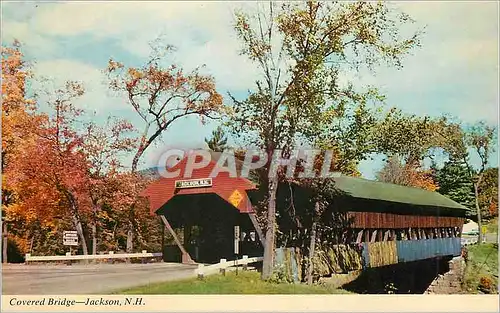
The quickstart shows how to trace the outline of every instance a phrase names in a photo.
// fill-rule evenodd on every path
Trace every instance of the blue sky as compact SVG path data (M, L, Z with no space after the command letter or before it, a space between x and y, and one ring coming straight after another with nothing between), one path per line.
M139 122L124 98L115 97L107 91L101 71L111 57L130 65L140 64L149 54L147 43L161 34L167 42L178 47L172 59L187 70L206 63L205 71L215 77L218 90L225 96L228 90L242 96L251 87L259 73L256 66L238 53L239 43L231 26L234 8L252 5L241 2L81 2L56 3L2 2L2 44L9 44L15 37L23 43L26 56L33 62L36 75L50 77L56 81L79 80L86 86L87 93L77 104L88 111L95 112L99 118L109 115L128 118L134 123ZM398 107L410 114L438 116L446 113L469 123L484 120L493 125L498 125L498 5L497 1L465 2L412 2L390 3L412 16L417 22L416 27L427 27L421 46L405 59L404 69L378 68L376 75L366 74L346 78L360 85L371 84L379 87L387 97L387 105ZM190 118L173 125L160 143L145 155L143 166L153 165L166 146L200 146L217 123L201 124L197 118ZM382 164L382 157L376 155L375 160L363 162L360 167L364 177L372 178ZM496 167L498 156L496 152L491 159L491 164Z

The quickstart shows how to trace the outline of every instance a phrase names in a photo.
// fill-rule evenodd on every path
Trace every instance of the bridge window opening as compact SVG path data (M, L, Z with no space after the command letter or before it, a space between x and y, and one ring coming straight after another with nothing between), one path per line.
M433 239L433 237L432 230L430 228L426 228L425 231L426 231L426 235L427 239Z

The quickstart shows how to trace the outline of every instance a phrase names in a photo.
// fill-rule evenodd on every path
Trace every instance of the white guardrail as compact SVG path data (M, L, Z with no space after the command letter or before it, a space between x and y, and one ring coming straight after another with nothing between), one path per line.
M65 255L51 256L32 256L29 254L25 255L25 262L46 261L59 261L80 260L107 259L135 258L159 257L163 256L161 252L157 253L149 253L145 250L143 250L142 253L122 253L116 254L112 251L109 252L109 254L89 255L70 255L69 252Z
M461 240L461 245L464 246L468 245L475 244L478 242L478 238L476 237L462 237Z
M221 259L219 263L211 265L206 266L203 264L198 264L198 268L193 271L197 274L199 278L202 278L204 275L214 271L221 270L219 271L224 272L227 268L235 266L243 266L243 269L246 269L248 264L263 261L263 257L255 257L249 258L245 255L240 259L228 261L225 259Z

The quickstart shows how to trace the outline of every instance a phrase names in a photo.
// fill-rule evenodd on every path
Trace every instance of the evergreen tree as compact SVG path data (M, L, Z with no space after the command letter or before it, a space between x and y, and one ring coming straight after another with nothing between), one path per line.
M223 130L220 126L212 132L212 136L210 139L206 138L205 137L205 142L206 142L208 146L212 151L221 152L227 147L227 138Z

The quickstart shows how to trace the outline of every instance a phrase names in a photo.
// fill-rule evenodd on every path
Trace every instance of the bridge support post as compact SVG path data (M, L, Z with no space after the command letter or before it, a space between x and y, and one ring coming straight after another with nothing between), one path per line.
M249 213L248 215L256 231L260 241L263 247L265 247L265 238L262 230L259 225L254 213Z
M356 243L361 243L363 239L362 236L363 238L363 234L364 230L360 230L358 233L356 241Z
M370 242L375 242L376 237L377 233L377 230L374 230L372 234Z
M187 264L193 264L195 263L180 241L175 232L164 215L160 215L161 218L163 222L172 236L173 236L174 240L181 251L182 253L182 263Z

